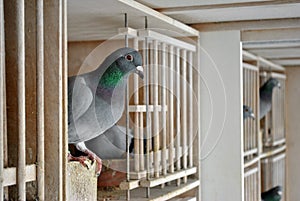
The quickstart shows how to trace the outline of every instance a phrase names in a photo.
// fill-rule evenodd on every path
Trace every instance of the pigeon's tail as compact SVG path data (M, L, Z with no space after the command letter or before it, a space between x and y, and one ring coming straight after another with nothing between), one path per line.
M132 138L129 146L129 153L133 153L134 147L134 138ZM143 139L144 151L143 155L144 154L146 154L147 150L146 152L147 148L147 140L145 139Z

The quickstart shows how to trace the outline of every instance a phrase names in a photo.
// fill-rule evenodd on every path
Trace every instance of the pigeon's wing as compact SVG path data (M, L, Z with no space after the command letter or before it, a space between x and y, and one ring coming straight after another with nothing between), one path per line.
M92 92L88 86L87 87L85 80L81 77L79 76L74 79L73 87L69 93L69 109L71 109L71 113L72 115L71 119L73 119L75 121L83 115L88 109L91 105L93 100L93 96Z
M113 143L114 145L120 149L125 151L126 149L126 128L122 126L115 125L109 129L104 133L109 141ZM129 130L129 140L130 142L133 137L132 130Z
M123 158L125 151L117 147L109 140L105 134L97 136L97 137L90 140L86 141L85 142L86 147L93 152L99 157L102 159L119 159Z

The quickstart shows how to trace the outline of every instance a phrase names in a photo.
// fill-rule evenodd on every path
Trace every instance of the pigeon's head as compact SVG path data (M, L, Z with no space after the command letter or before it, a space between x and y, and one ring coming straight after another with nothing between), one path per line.
M281 191L283 191L282 186L277 186L272 189L275 191L273 191L277 196L281 196L283 192Z
M253 112L252 108L246 105L243 105L243 119L252 118L254 121L255 117L255 116Z
M142 62L142 58L139 52L134 49L130 48L121 48L120 51L120 56L116 61L117 65L124 75L131 73L133 73L133 72L139 75L139 77L143 79L144 76L143 71Z
M281 85L278 79L274 78L269 78L271 79L268 79L266 83L267 87L267 88L271 90L275 87L281 88Z

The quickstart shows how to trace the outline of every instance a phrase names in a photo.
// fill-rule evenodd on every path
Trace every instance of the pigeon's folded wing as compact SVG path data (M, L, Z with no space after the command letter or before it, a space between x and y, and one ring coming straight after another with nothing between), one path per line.
M75 121L83 115L88 109L92 103L93 99L93 95L91 90L90 89L86 84L83 78L79 77L78 76L75 80L73 89L71 94L73 94L69 98L73 99L70 101L72 102L71 107L72 115L72 119Z

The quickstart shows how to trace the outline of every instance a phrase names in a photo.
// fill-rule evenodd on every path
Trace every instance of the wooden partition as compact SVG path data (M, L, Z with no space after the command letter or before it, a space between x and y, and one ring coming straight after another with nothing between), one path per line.
M1 41L1 55L0 114L0 153L1 158L0 167L0 199L19 200L65 200L65 180L67 148L66 115L66 78L66 18L65 1L57 1L45 2L41 0L16 1L0 1L1 13L1 27L0 31Z

